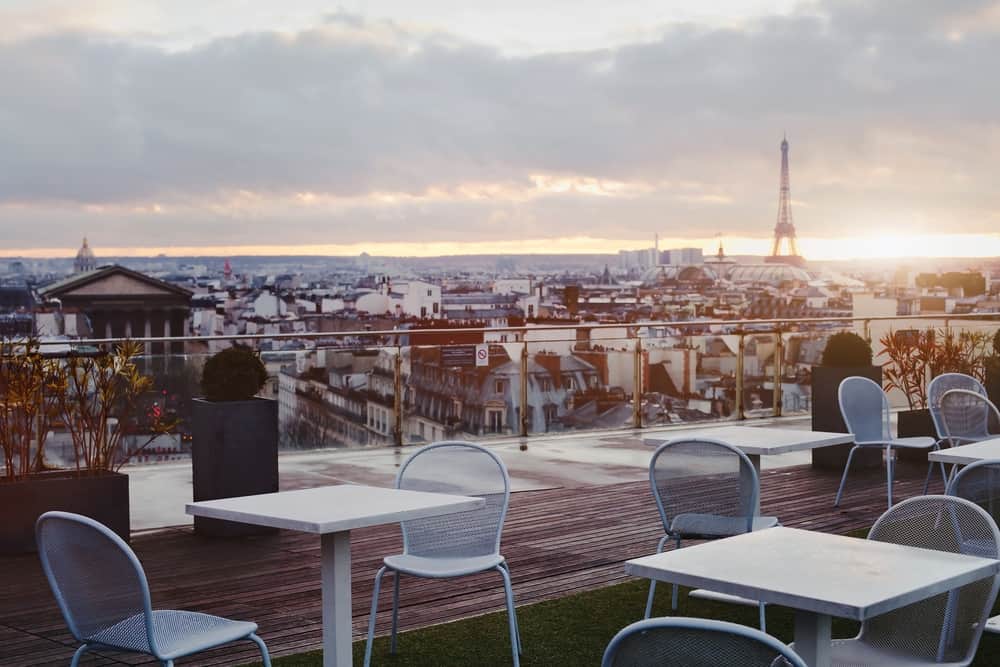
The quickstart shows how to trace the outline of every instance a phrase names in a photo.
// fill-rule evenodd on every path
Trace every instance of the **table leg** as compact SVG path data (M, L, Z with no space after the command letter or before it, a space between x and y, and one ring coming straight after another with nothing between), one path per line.
M795 650L802 658L809 667L829 667L831 663L831 619L829 615L819 614L802 610L795 610L794 619L794 632Z
M350 667L352 663L352 618L351 583L350 530L321 535L322 620L323 628L323 667Z
M759 454L746 454L756 471L759 483L761 470L761 460ZM760 509L759 494L758 496L757 503L755 509L755 515L760 515ZM749 495L751 491L750 489L741 489L741 493Z

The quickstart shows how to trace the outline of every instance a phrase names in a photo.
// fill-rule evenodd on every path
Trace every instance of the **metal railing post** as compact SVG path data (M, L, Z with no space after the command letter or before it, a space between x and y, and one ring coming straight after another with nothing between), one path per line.
M745 333L741 330L737 332L739 336L739 340L736 373L736 386L735 390L736 394L736 412L738 420L745 420L746 418L744 407L744 369L745 347Z
M394 440L396 446L402 446L403 442L403 409L402 392L403 388L402 377L402 363L401 348L397 346L394 361L394 413L395 417Z
M641 339L637 337L634 349L634 372L633 395L633 427L637 429L643 428L642 409L641 409L643 390L643 362L642 355L643 353Z
M872 343L871 328L871 320L865 319L863 322L863 326L864 336L869 345Z
M526 340L522 345L520 372L520 422L519 429L521 437L527 437L529 432L528 413L528 371L529 365L528 344Z
M783 359L784 349L782 333L779 327L775 332L774 369L774 378L772 415L779 418L782 414L782 388L781 384L783 368Z

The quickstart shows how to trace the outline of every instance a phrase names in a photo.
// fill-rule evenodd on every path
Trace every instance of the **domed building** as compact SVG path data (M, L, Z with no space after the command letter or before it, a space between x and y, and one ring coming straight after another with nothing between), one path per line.
M647 288L658 287L674 283L709 284L718 281L718 276L715 270L707 265L660 265L647 270L641 275L642 286Z
M97 267L97 260L92 250L89 246L86 237L83 238L82 246L79 250L74 261L74 273L81 273L95 270Z
M799 267L786 264L733 264L724 277L733 283L740 284L766 284L776 286L786 283L808 283L811 278L808 272Z

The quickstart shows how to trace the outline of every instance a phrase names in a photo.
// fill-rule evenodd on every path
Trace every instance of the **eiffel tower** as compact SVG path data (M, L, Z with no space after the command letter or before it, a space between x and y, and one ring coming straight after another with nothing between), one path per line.
M765 262L772 263L782 263L800 267L805 265L805 259L797 253L795 229L790 206L790 186L788 152L789 148L787 138L783 138L781 145L781 168L778 211L771 254L765 258ZM787 252L782 254L783 241L787 242Z

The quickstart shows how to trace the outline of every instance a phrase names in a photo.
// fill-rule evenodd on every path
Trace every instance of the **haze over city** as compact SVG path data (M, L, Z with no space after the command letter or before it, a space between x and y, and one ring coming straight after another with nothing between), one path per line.
M719 2L700 10L685 2L510 2L506 3L298 2L291 9L266 2L76 2L6 0L0 3L0 230L0 254L9 257L72 257L85 233L109 256L279 254L418 256L462 254L607 252L648 245L657 233L663 246L693 246L712 253L721 235L729 253L767 255L775 219L780 140L786 132L791 145L791 192L800 252L811 259L929 256L976 257L1000 255L1000 196L993 185L999 92L985 83L983 65L1000 58L1000 5L995 2Z

